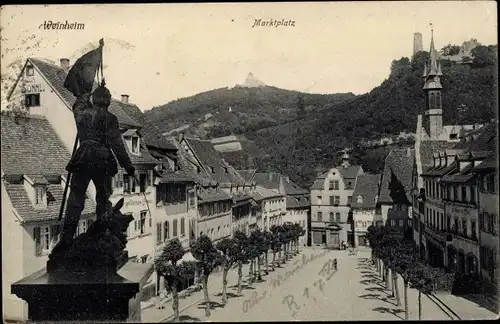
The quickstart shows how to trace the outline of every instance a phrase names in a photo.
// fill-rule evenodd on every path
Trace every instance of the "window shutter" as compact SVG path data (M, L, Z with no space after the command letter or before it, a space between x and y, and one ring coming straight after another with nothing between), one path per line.
M42 250L41 241L41 234L40 227L35 227L34 230L33 235L35 243L35 255L41 255Z
M54 224L56 225L52 225L51 228L52 237L57 237L59 235L60 231L60 225L58 224Z

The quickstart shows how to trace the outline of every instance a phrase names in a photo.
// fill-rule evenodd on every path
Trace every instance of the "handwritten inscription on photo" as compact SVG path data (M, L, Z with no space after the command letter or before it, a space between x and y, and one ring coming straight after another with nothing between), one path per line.
M318 290L326 297L324 289L326 285L326 282L330 280L337 271L336 260L329 261L325 262L323 266L318 274L321 277L313 282L312 286L305 286L301 297L306 298L315 302L316 302L316 298L314 297L313 293ZM282 303L287 305L293 317L295 317L298 312L302 307L297 303L295 295L289 294L283 298Z
M278 274L277 278L270 278L270 286L269 293L267 289L260 294L256 292L252 293L251 297L243 301L242 306L243 313L247 313L250 309L254 307L263 299L270 296L270 292L281 286L280 285L284 282L291 278L297 271L303 268L312 261L322 257L330 251L325 251L318 254L312 254L309 258L303 254L301 259L294 261L292 270L287 271L284 276ZM330 263L331 261L327 262Z

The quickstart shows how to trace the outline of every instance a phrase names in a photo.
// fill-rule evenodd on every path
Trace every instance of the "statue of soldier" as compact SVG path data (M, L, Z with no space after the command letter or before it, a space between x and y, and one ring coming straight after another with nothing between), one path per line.
M109 199L112 193L112 179L118 172L117 160L130 176L134 176L135 170L124 146L116 116L109 112L108 108L111 102L111 95L108 89L102 84L92 94L92 104L89 100L90 94L79 96L73 108L80 145L72 157L66 168L72 175L70 186L70 192L64 217L59 249L54 248L54 252L71 244L77 228L81 214L84 208L86 192L91 179L96 188L96 214L98 218L105 217L107 211L111 206Z

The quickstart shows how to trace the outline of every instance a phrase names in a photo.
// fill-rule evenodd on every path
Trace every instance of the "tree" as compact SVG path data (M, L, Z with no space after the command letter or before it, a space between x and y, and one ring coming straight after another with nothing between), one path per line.
M201 270L201 277L204 291L205 303L205 314L208 318L210 315L210 303L208 291L208 279L213 270L222 263L222 257L218 250L214 246L210 238L205 235L201 235L193 245L191 249L192 254L197 261L200 266Z
M155 267L158 275L164 277L167 285L171 289L173 297L173 302L172 307L174 312L175 320L179 321L179 299L178 290L179 284L184 278L187 272L186 266L178 265L178 263L182 258L184 256L185 252L178 238L176 238L167 242L158 258L155 261Z
M404 239L398 247L393 253L395 260L393 265L393 269L402 276L404 285L404 296L405 318L407 320L409 319L408 302L408 288L410 280L411 272L414 268L415 264L418 260L416 254L414 253L413 242L408 239Z
M258 267L258 277L260 277L260 256L262 248L263 240L263 235L261 231L257 229L257 230L252 231L249 237L249 247L246 252L248 253L247 257L250 261L249 278L249 287L254 283L256 270Z
M247 261L248 252L246 251L250 248L249 239L244 232L237 230L233 235L233 239L235 240L237 247L236 257L238 266L238 289L237 291L240 296L242 292L242 269L243 263Z
M497 63L497 46L478 46L472 49L471 53L473 57L472 63L476 67L495 66Z
M429 270L429 266L420 261L416 261L413 265L409 274L409 281L412 285L412 286L418 290L418 306L419 304L418 312L419 320L421 320L422 309L421 296L422 293L427 294L432 293L434 285L432 275Z
M223 280L222 299L222 303L225 304L227 303L227 276L229 271L233 265L238 260L240 251L238 247L238 242L233 238L227 238L227 237L217 242L216 247L221 253L223 258Z
M276 254L279 252L281 254L282 243L280 240L280 236L279 227L275 225L274 225L272 226L271 226L270 230L272 234L271 248L273 252L272 269L275 270L276 258ZM277 264L279 268L280 266L280 262L278 260Z
M265 268L265 272L266 276L269 272L268 265L268 255L269 249L273 248L272 247L273 235L270 231L265 231L264 234L264 242L263 246L264 252L263 250L264 256Z

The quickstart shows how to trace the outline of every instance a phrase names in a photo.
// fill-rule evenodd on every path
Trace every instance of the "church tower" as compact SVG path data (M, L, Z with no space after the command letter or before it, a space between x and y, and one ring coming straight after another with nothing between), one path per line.
M442 86L440 82L440 76L442 76L441 66L438 60L438 54L434 47L433 34L433 30L431 30L430 59L429 65L426 63L423 76L424 80L424 84L423 88L425 96L425 102L426 106L424 127L431 140L437 140L442 131L442 124L443 126L442 116L443 112L442 107Z

